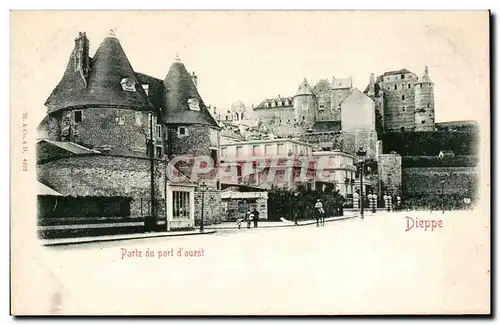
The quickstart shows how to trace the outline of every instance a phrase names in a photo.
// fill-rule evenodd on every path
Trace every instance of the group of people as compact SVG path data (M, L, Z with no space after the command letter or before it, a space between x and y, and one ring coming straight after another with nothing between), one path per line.
M238 218L237 221L238 229L242 228L241 227L242 222L246 222L247 224L247 228L250 229L252 221L253 221L254 225L254 228L257 228L258 226L259 217L259 213L255 207L253 210L248 210L245 214L244 218Z

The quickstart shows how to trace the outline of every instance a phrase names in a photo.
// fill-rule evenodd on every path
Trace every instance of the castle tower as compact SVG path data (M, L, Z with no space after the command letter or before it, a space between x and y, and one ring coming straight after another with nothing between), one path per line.
M383 90L383 113L384 128L385 132L412 132L415 128L415 95L414 88L418 79L416 75L406 69L386 72L378 79L379 90ZM377 92L376 87L374 92Z
M302 82L299 86L297 91L293 99L295 115L296 120L300 122L304 122L308 125L314 123L315 117L316 98L309 83L305 77Z
M415 131L433 131L435 127L435 119L434 98L433 83L430 78L428 74L428 67L426 66L424 70L424 73L415 86Z
M112 34L105 38L90 61L88 50L89 43L84 33L79 33L75 43L75 47L71 55L64 75L45 103L47 107L49 139L55 141L73 142L91 148L112 154L144 157L148 157L146 146L146 139L148 135L150 115L155 125L160 112L151 103L138 75L133 69L118 39ZM157 139L157 145L161 145L161 139ZM127 137L122 136L127 133Z

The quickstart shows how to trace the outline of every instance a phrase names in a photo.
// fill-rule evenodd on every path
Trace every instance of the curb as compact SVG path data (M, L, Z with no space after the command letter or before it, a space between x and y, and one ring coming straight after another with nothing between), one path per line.
M76 240L66 242L62 239L46 240L41 240L45 243L41 244L44 246L56 246L71 245L92 243L101 242L106 242L124 240L145 239L149 238L170 237L188 236L203 235L211 234L216 233L216 229L206 229L203 233L197 232L187 233L183 233L175 234L175 232L161 233L153 234L145 236L139 236L136 234L124 235L120 235L124 237L108 238L101 238L97 237L80 240L77 240L80 238L73 238Z
M259 226L258 228L262 229L269 228L279 228L288 227L305 226L312 225L316 224L316 221L308 221L308 222L296 225L292 222L290 222L290 224L277 225L273 226ZM230 230L234 229L238 230L238 226L233 226L229 227L207 227L204 229L219 230ZM344 220L359 217L357 216L346 216L328 220L325 220L325 223L330 222ZM248 229L247 227L243 227L243 224L241 228L242 229ZM253 226L252 229L254 229Z

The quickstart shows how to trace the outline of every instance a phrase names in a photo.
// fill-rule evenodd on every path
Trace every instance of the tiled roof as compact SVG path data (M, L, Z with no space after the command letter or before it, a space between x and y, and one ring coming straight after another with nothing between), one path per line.
M141 84L147 84L149 87L148 93L148 97L150 101L153 105L158 110L164 106L163 102L164 100L164 87L163 80L141 73L136 73L137 76Z
M87 148L72 142L63 142L55 141L44 139L45 140L40 140L46 142L54 146L58 147L67 151L74 154L84 154L99 153L99 151Z
M121 107L144 111L149 111L156 112L141 85L136 74L127 58L119 41L114 37L107 37L100 45L93 58L90 59L90 71L88 76L86 85L79 71L75 69L75 49L71 55L66 70L61 80L50 95L45 104L48 108L49 113L72 107L83 107L100 105L105 106ZM127 91L122 88L121 81L126 77L135 84L136 91Z
M265 109L283 107L289 107L293 106L293 97L278 97L274 98L266 99L259 104L253 109ZM281 102L281 106L279 106L280 101ZM274 107L273 108L272 103L274 103ZM288 105L286 105L286 104L288 100ZM266 105L267 102L267 107Z
M38 181L37 182L37 195L46 195L57 196L61 196L63 195L56 191L42 183Z
M311 87L309 83L305 77L304 79L300 85L295 95L295 96L308 95L313 95L313 92Z
M399 69L401 70L389 71L384 73L383 76L396 75L401 74L412 73L412 72L406 69Z
M185 67L180 61L175 61L171 66L165 78L164 83L165 89L164 93L165 97L165 110L163 116L163 122L167 124L199 124L208 125L216 128L220 127L209 111L198 92L197 89ZM199 111L190 109L187 101L191 99L196 99L199 104Z

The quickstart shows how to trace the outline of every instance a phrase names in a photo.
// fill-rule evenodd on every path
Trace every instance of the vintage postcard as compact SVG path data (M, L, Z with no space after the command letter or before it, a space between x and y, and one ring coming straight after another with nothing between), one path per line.
M305 315L491 314L490 211L490 13L486 11L11 11L11 314L19 315Z

